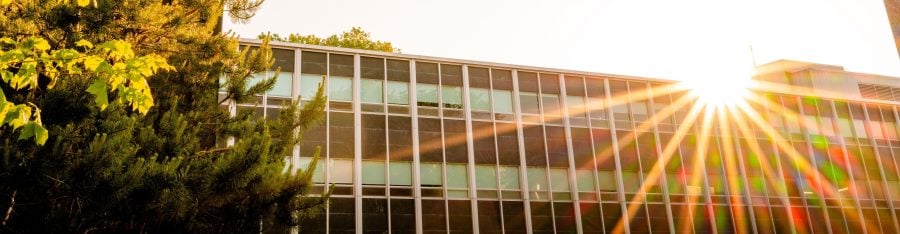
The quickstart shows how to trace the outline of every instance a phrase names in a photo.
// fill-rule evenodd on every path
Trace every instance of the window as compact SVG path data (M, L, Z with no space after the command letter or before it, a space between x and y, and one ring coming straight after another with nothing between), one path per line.
M438 96L437 85L433 84L425 84L419 83L421 84L417 84L417 103L419 106L432 107L439 107Z
M409 61L388 59L386 62L387 70L387 80L391 81L395 81L404 82L408 83L410 78L410 71L409 73L410 66Z
M390 154L390 159L393 161L412 161L412 142L411 119L412 118L400 116L388 116L388 128L389 142L388 146ZM437 134L440 134L438 130Z
M476 172L476 184L477 188L482 189L497 189L497 181L496 170L494 165L488 165L478 164L475 166Z
M590 192L594 191L595 180L592 171L588 170L576 170L577 187L578 191L583 192Z
M393 186L411 186L412 184L411 171L412 173L411 162L390 162L390 184Z
M439 187L443 185L441 174L441 164L437 163L430 163L424 162L420 164L420 169L421 185L424 187Z
M505 113L509 114L513 113L513 109L512 92L507 90L496 90L496 88L493 92L493 100L494 112L501 113Z
M361 140L362 142L362 159L375 159L384 160L386 157L385 152L386 141L385 132L385 116L381 115L376 115L365 114L361 115L363 128Z
M541 94L542 104L544 108L542 112L546 115L552 115L557 116L561 115L560 109L560 100L558 95L554 94L549 94L543 93ZM550 120L546 121L550 122Z
M361 87L360 92L360 97L362 102L373 103L383 103L383 96L382 98L383 93L382 80L366 79L361 79L360 82Z
M470 91L470 102L472 111L480 111L489 112L491 109L491 104L489 94L489 90L485 88L470 88L469 93Z
M462 109L463 105L462 104L462 92L461 87L457 86L442 85L441 90L442 99L444 108Z
M550 168L550 179L553 183L552 184L552 191L569 191L568 177L566 169L556 168Z
M301 66L301 70L303 74L321 75L327 75L326 65L327 55L324 53L303 51L302 54Z
M384 60L380 58L374 58L362 56L360 58L360 62L361 68L360 66L361 78L365 79L384 80L385 74L384 64Z
M565 130L563 127L551 126L546 126L545 129L546 133L547 153L549 163L551 167L559 167L568 168L568 150L567 146Z
M518 167L510 166L500 166L498 175L499 173L500 188L506 190L520 190L519 179L519 174Z
M493 123L489 122L476 121L472 121L472 128L477 130L473 132L474 137L473 142L475 158L475 162L481 164L493 164L497 162L496 155L495 138Z
M500 165L513 165L518 166L520 163L518 137L516 125L512 123L508 123L496 122L496 135L498 151L498 159Z
M324 183L325 181L325 172L324 161L320 159L315 166L315 167L312 180L316 183ZM308 168L309 168L311 161L312 163L312 158L305 157L301 157L299 162L299 166L300 172L298 172L298 173L302 172Z
M324 75L308 74L302 74L300 79L301 85L300 84L301 91L300 96L301 100L312 100L315 96L318 89L324 80Z
M328 164L329 168L329 175L331 183L340 184L353 184L353 161L344 159L330 159Z
M546 166L546 157L545 152L543 130L540 125L523 125L523 136L525 149L525 153L526 165L531 166Z
M328 87L330 100L335 101L352 101L352 78L350 77L330 76Z
M383 161L362 161L362 185L382 185L386 184L385 173L385 166Z
M547 169L540 167L528 167L526 170L529 189L531 192L531 199L536 200L548 200L549 198L546 192L550 189L547 182Z
M388 104L392 104L407 105L409 104L409 86L407 82L391 81L387 81L387 98ZM431 100L436 100L436 97Z
M418 118L419 127L418 131L419 137L419 153L420 157L423 162L443 162L443 144L441 134L441 122L439 119L423 118Z
M335 158L354 158L354 147L347 147L355 144L354 139L354 121L353 114L349 113L332 112L328 113L329 117L329 145L330 157Z
M529 92L520 92L520 98L521 110L523 114L540 114L539 103L538 97L537 93Z
M447 186L448 190L446 195L451 198L464 198L468 197L467 187L468 185L466 168L466 164L446 164Z
M388 203L386 199L366 198L362 200L363 226L363 231L368 233L375 232L388 232Z
M465 121L461 120L443 119L444 127L445 158L447 162L454 163L468 163L468 151L466 139L466 132Z

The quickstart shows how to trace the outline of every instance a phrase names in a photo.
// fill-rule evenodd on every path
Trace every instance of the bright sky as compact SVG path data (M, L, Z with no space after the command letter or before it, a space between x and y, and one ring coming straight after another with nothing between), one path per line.
M454 1L414 0L351 1L345 0L310 1L268 0L250 23L242 25L226 21L225 27L246 38L255 38L260 32L313 34L327 36L348 30L353 26L360 26L376 39L391 42L404 53L525 65L680 80L705 79L748 79L754 59L750 51L751 44L757 63L761 64L780 59L789 59L844 66L846 70L900 77L900 59L894 46L882 0L589 0L567 1L527 0L458 0Z

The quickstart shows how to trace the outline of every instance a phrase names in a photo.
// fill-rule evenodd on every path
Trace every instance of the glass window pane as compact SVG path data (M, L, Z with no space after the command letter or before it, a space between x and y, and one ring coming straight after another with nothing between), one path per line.
M452 86L442 85L441 89L441 93L443 102L443 106L446 108L450 108L461 109L462 107L462 98L461 87L457 86Z
M329 172L330 182L338 184L352 184L353 180L353 160L337 159L329 159Z
M302 51L301 69L303 74L312 74L321 76L326 74L326 68L325 70L326 62L326 54L324 53L312 52Z
M533 167L527 167L527 173L529 188L529 190L536 191L545 191L549 189L547 185L547 172L545 168Z
M490 103L489 90L485 88L470 88L470 99L471 107L473 111L490 111L491 108Z
M576 170L577 183L578 191L583 191L581 192L590 191L594 191L594 184L595 182L593 173L589 170Z
M354 73L353 68L354 60L352 55L345 55L335 54L331 53L333 54L329 54L330 66L329 73L330 76L334 76L353 77Z
M438 107L438 98L437 85L420 83L416 85L417 99L417 103L419 106Z
M498 90L494 89L493 92L493 97L494 111L498 113L513 113L512 92L507 90Z
M409 86L407 82L391 81L387 81L387 100L389 104L396 104L409 105Z
M575 118L575 117L579 118L583 118L586 117L584 98L580 96L567 96L566 98L569 116Z
M447 178L447 188L467 188L468 184L467 181L466 164L446 164Z
M421 184L424 187L439 187L443 184L441 176L441 164L437 163L428 163L424 162L420 164Z
M521 109L522 113L529 114L539 114L539 101L536 93L526 92L520 92L520 101Z
M319 86L322 82L325 77L321 75L309 74L301 74L301 86L300 84L301 91L300 95L302 100L311 100L315 95L317 91Z
M292 84L293 77L291 72L287 72L281 71L278 75L274 87L268 91L268 95L273 96L291 97ZM272 75L271 73L268 75Z
M316 165L314 169L312 181L317 183L321 183L325 182L325 171L324 164L322 160L319 160ZM299 173L308 168L309 164L312 162L312 158L306 157L301 157L299 163L299 168L301 171L297 173Z
M476 165L476 184L477 188L482 189L496 189L497 185L495 169L495 165Z
M390 185L397 185L408 186L412 185L411 172L412 171L410 162L390 162Z
M330 100L335 101L352 101L352 78L348 77L331 76L329 79L328 90L329 88L329 96Z
M361 57L360 60L361 69L360 67L361 77L364 78L382 80L384 79L384 60L380 58Z
M501 166L499 170L500 188L507 190L520 190L519 179L519 174L518 167L508 166Z
M598 183L601 191L616 191L616 185L615 176L613 171L598 171L598 179L599 177Z
M383 161L362 161L362 184L367 185L383 185L386 183L385 176L385 166Z
M552 182L553 180L552 189L554 191L569 191L567 171L567 169L554 168L550 168L550 178Z
M392 81L409 82L410 77L409 70L410 66L409 61L399 60L394 60L388 59L386 64L387 66L387 80Z
M382 80L365 79L361 79L360 82L361 82L360 97L362 102L373 103L382 103L382 84Z
M542 94L541 97L542 97L542 101L544 114L553 115L560 115L559 108L560 105L559 96L554 94Z

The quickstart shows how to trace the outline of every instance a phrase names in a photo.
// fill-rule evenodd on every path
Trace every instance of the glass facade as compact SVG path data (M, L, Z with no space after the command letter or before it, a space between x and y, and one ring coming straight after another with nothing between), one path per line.
M897 108L889 104L765 93L764 100L747 103L757 115L742 115L747 124L710 114L690 114L694 102L683 92L668 92L672 83L458 62L398 55L354 54L349 52L277 48L273 54L281 70L275 87L254 103L241 103L238 107L262 112L263 116L275 115L285 99L309 100L323 84L328 100L325 122L305 132L296 159L304 169L317 149L321 152L313 193L320 193L333 184L335 189L325 215L306 221L300 233L613 233L615 229L632 233L754 233L897 233L897 207L900 203L900 137Z

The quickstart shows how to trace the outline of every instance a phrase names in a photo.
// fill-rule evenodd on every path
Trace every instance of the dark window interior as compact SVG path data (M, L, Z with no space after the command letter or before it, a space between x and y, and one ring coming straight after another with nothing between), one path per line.
M526 233L524 203L520 201L503 201L501 205L502 205L503 216L504 226L506 233Z
M446 220L445 205L443 200L421 200L422 208L422 218L423 232L428 233L435 233L439 232L444 233L447 229Z
M307 74L313 74L326 75L327 72L326 67L326 62L327 58L325 53L311 52L307 52L303 51L301 57L302 55L301 66L301 72Z
M391 233L415 233L416 229L415 218L415 209L414 200L410 199L390 199L390 213Z
M462 81L462 73L461 66L455 65L441 64L441 71L440 69L441 77L441 84L443 85L462 86L463 82Z
M331 198L329 202L329 228L331 233L355 233L355 217L354 212L355 203L353 198Z
M387 80L396 81L409 82L410 77L409 66L409 62L404 60L393 60L389 59L386 61L387 71Z
M539 125L531 125L523 124L523 131L525 151L526 165L531 166L545 166L547 161L546 160L544 145L543 128Z
M438 84L438 69L437 64L432 63L416 62L416 82L419 83Z
M512 90L512 76L510 70L502 70L492 69L491 71L492 83L493 89L506 90Z
M449 220L449 228L451 233L473 233L472 219L472 215L470 201L464 200L447 200L448 207L452 207L452 211L449 211L448 222Z
M592 168L589 166L593 163L592 159L593 153L591 145L591 131L586 128L577 128L573 127L571 130L572 145L573 151L573 156L575 163L576 168Z
M330 141L329 144L331 156L329 157L338 158L354 158L354 147L346 147L354 145L354 127L353 114L349 113L331 112L329 118Z
M540 81L541 89L542 93L554 94L558 94L560 93L559 84L559 75L555 74L540 74Z
M329 71L331 76L335 76L352 77L354 76L353 66L354 62L353 60L353 56L349 55L331 54L329 55L330 61L330 67Z
M487 68L473 67L468 67L469 79L469 86L476 88L490 88L490 81L489 72Z
M360 57L360 69L362 78L372 79L383 80L385 71L384 66L384 60L380 58Z
M516 125L512 123L496 123L497 140L499 153L498 157L500 165L519 165L520 161L518 139Z
M369 198L365 198L362 200L363 206L363 233L388 232L388 203L386 199Z
M389 148L391 160L410 161L412 160L412 142L411 119L410 117L398 116L389 116L388 120ZM439 131L433 131L439 134Z
M385 133L385 120L383 115L362 114L362 125L363 129L362 134L362 158L367 159L376 159L383 160L386 158L385 151L386 142Z
M445 153L446 161L450 163L466 163L468 162L465 121L461 120L443 119L444 126L444 130Z
M536 73L524 72L518 72L518 83L520 92L532 92L536 93L539 91L537 77Z
M549 161L551 167L568 167L568 152L566 140L565 135L565 131L564 127L547 126L545 127L547 138L547 149Z
M566 94L568 96L585 96L585 93L583 80L581 77L569 76L565 76Z
M535 233L554 233L553 223L552 206L550 202L531 202L530 205L531 210L532 230Z
M554 218L556 226L557 233L576 233L577 229L576 228L575 213L573 204L568 202L553 202L554 210Z
M478 201L478 217L479 229L480 233L502 233L502 227L499 204L499 201Z
M418 118L419 150L419 154L422 161L427 162L443 162L443 145L441 135L441 122L439 119L425 118Z
M494 128L493 124L490 122L472 121L472 126L475 131L473 131L473 141L475 157L475 162L479 164L493 164L497 162L495 149Z

